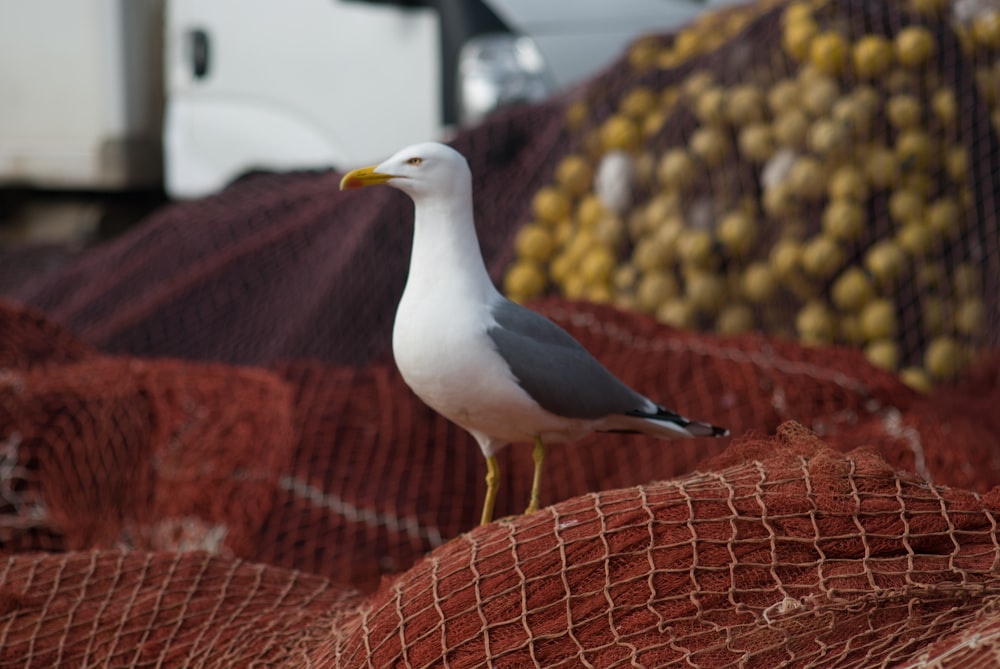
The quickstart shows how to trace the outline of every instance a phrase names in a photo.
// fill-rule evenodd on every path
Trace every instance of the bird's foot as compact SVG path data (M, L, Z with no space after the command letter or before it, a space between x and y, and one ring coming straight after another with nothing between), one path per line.
M545 449L540 436L536 436L534 442L534 447L532 455L534 463L534 473L529 504L525 510L523 515L528 515L539 510L540 506L540 493L542 468L545 457Z

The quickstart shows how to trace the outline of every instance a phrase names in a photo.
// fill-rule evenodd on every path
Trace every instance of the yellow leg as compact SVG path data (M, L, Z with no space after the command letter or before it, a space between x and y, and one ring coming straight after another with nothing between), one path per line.
M525 515L536 512L539 508L540 504L540 494L542 467L545 456L545 449L540 436L536 436L534 441L535 445L533 451L532 456L534 463L534 473L530 499L529 504L525 511Z
M498 463L495 456L486 457L487 469L486 481L487 485L487 490L482 512L481 525L488 525L492 520L493 512L499 484L499 479L500 475Z

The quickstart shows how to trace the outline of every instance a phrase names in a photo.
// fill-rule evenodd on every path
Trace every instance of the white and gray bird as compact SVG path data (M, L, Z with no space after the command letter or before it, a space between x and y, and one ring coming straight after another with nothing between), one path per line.
M544 443L575 440L595 431L636 432L666 438L728 435L728 430L688 419L663 407L624 385L563 329L537 313L508 300L497 291L486 271L474 225L471 169L462 154L439 143L422 143L404 149L379 165L350 171L341 179L341 190L385 183L406 193L415 203L415 228L409 272L393 326L392 345L395 362L405 382L426 404L473 435L487 460L487 491L481 523L490 523L500 477L495 453L511 442L534 442L534 479L527 514L539 509Z

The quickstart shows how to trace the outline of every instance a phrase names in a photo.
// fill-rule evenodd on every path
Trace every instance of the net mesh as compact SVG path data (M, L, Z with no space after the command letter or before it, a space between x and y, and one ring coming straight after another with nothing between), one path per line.
M737 433L778 431L774 438L747 436L725 450L723 440L670 442L605 436L550 450L544 501L568 500L531 517L514 517L470 534L483 492L481 456L469 436L418 402L388 366L349 367L300 362L260 368L108 356L86 348L34 311L7 304L1 358L21 362L5 370L0 387L0 499L0 545L10 557L0 579L1 666L52 666L52 662L230 666L254 660L273 666L383 666L587 665L694 663L701 666L892 666L933 653L990 666L997 550L994 513L1000 468L995 455L1000 359L986 360L978 373L925 397L847 349L814 349L757 335L723 339L674 330L642 316L555 299L539 306L640 388L672 389L682 410L724 417ZM503 482L498 513L517 514L528 496L531 462L526 450L511 447L500 454ZM67 350L39 349L31 336L41 330ZM824 433L823 442L790 414ZM697 468L704 472L655 484Z
M740 464L694 473L672 481L582 495L527 517L510 518L459 536L368 597L321 577L207 553L103 550L9 556L0 570L0 666L234 666L255 663L271 666L683 666L990 667L998 662L996 496L933 486L914 475L895 471L871 449L838 454L797 423L785 423L773 438L744 438L729 451Z
M543 482L543 512L522 518L532 478L528 445L503 449L496 524L474 530L485 489L483 459L471 437L424 406L407 389L389 360L392 314L405 280L413 205L391 188L338 193L334 173L249 174L214 197L163 208L123 235L46 272L27 255L0 269L0 653L0 666L677 666L1000 667L996 523L1000 474L1000 372L997 238L996 45L984 13L951 22L937 0L876 3L842 2L760 4L710 16L694 28L638 41L621 61L564 98L498 115L454 138L473 168L478 228L488 269L506 289L567 329L625 382L680 412L731 428L735 439L661 442L642 436L602 435L550 449ZM767 88L832 64L844 69L825 73L851 101L868 85L884 104L897 93L917 98L933 156L964 155L965 171L940 160L897 160L901 130L880 106L867 141L826 160L816 146L802 148L829 179L837 168L872 164L872 141L892 150L900 183L879 187L865 173L864 234L835 242L844 256L827 277L814 274L824 256L804 261L804 247L825 234L830 193L779 200L762 180L765 161L749 161L735 122L705 123L717 109L692 97L699 82L728 99L748 81ZM884 284L866 253L910 225L893 191L902 183L921 196L920 230L933 230L930 204L953 195L962 208L920 256L907 246L894 281ZM845 63L867 35L894 41L914 24L931 31L934 49L923 67L862 84ZM848 341L844 324L862 318L834 297L837 279L861 268L872 288L867 301L888 301L897 365L872 354L872 341ZM659 174L664 156L708 128L721 131L733 159L717 169L694 164L691 189L673 196ZM618 212L589 189L606 158L630 148L631 200ZM750 268L774 274L778 242L799 243L793 281L777 278L767 301L751 302L744 284ZM845 62L834 38L814 56L787 53L789 15L797 13L850 47ZM665 228L709 243L674 240L687 256L662 256L662 267L636 263ZM683 307L698 268L726 277L725 290ZM740 225L721 223L736 202L753 212L754 242L739 256ZM824 342L798 321L806 304L820 305L835 324ZM755 332L718 326L721 313L731 306L750 307ZM933 100L947 83L956 104L953 128ZM944 303L940 328L926 328L934 298ZM928 350L943 336L954 345L930 365ZM677 290L639 292L651 274ZM669 222L675 206L712 215Z
M504 524L489 533L470 533L421 563L375 599L362 616L363 634L336 650L346 662L362 656L377 665L425 666L443 660L463 666L487 666L482 657L500 666L663 666L686 663L696 666L886 666L915 657L917 648L991 616L997 562L996 521L989 503L975 494L937 489L915 477L894 474L874 453L855 451L846 458L825 448L797 425L788 424L774 440L742 442L738 447L742 464L676 481L580 497L522 521ZM963 606L970 592L976 592L977 605Z
M237 666L304 666L295 662L305 651L294 652L320 618L329 620L330 611L347 608L354 597L318 577L201 553L150 553L107 550L54 555L42 554L9 557L0 569L0 612L0 666L23 667L87 666L145 667L162 666L232 667Z

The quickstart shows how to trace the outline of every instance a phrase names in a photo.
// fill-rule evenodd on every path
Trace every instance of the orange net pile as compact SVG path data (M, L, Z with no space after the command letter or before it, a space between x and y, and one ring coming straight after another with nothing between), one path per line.
M843 1L753 5L689 32L639 41L627 57L577 91L540 106L506 112L455 137L473 167L478 227L490 274L576 337L627 384L685 414L731 428L733 439L662 441L640 436L600 435L550 449L543 480L543 511L524 518L533 465L525 444L503 449L496 524L477 529L486 466L472 437L418 402L389 360L393 310L403 287L412 232L410 202L392 189L339 193L334 173L252 174L207 200L167 206L125 234L49 272L31 271L29 258L0 269L0 651L0 666L429 666L1000 667L998 492L1000 484L1000 252L997 225L996 57L988 22L954 31L938 0L877 3ZM732 117L719 124L689 78L714 71L713 97L728 101L744 75L761 86L802 77L802 68L836 66L824 75L849 99L917 96L927 141L967 163L900 162L896 182L840 193L767 195L754 149ZM935 49L924 72L859 82L837 50L878 34L891 41L913 24L933 32ZM634 199L623 211L604 212L576 177L636 140ZM902 130L881 110L864 145L823 157L815 140L796 157L819 169L861 168L899 143ZM707 151L706 133L728 140L733 160L712 170L695 163L689 190L675 194L659 151ZM897 187L929 204L955 192L963 208L954 228L901 205ZM849 192L872 224L856 237L824 220L826 208ZM775 264L772 248L824 244L832 229L842 262L825 264L815 251ZM905 243L889 283L866 254L885 240ZM809 20L830 50L784 44L789 24ZM870 303L881 303L877 337L851 342L847 335ZM753 214L754 243L735 254L741 225L729 223L732 206ZM919 98L950 82L957 113L950 129L941 124L948 106ZM745 286L751 266L756 279L783 266L793 274L772 278L769 299ZM860 271L871 289L846 301L837 281ZM760 321L749 329L718 326L733 309ZM926 353L943 337L955 344L933 365ZM774 130L770 111L755 120L758 140ZM928 247L916 245L912 226L936 235ZM928 328L933 304L944 302L938 327ZM657 247L676 232L676 255ZM653 91L662 108L637 105Z
M110 550L10 556L0 570L0 666L245 666L256 662L276 667L489 666L877 666L996 667L1000 549L996 536L997 497L932 486L912 475L896 472L869 449L838 455L797 424L788 423L771 439L746 439L729 451L739 464L674 480L580 496L531 516L498 522L443 546L373 594L365 597L321 577L199 552L175 553Z
M386 666L567 664L654 666L684 661L709 666L827 663L830 667L891 665L931 653L992 658L990 642L967 640L997 624L991 597L1000 550L995 538L998 418L988 408L1000 401L1000 357L985 361L980 372L925 398L850 350L812 349L755 335L724 339L675 331L644 317L555 300L540 305L633 385L668 393L683 411L718 417L737 432L778 430L777 438L745 437L726 450L724 440L671 442L603 435L551 450L544 489L550 509L464 534L475 522L483 490L481 457L470 437L418 403L390 368L291 363L260 369L99 355L35 313L9 304L0 313L0 426L0 540L9 560L0 575L0 666L51 666L57 662L231 666L258 660L272 666ZM504 450L500 513L517 514L527 498L531 464L525 449ZM839 456L790 416L825 434L827 443L856 451ZM706 473L657 484L697 467ZM936 488L923 477L967 489Z
M336 648L340 660L421 666L444 661L463 666L486 666L486 656L499 666L887 666L900 666L909 660L947 661L958 667L997 661L997 579L996 498L935 488L912 476L896 474L872 452L854 451L847 458L831 451L796 424L787 424L773 440L745 441L735 449L742 464L677 480L577 498L536 516L471 535L431 556L380 594L362 614L363 637L348 638Z

